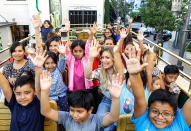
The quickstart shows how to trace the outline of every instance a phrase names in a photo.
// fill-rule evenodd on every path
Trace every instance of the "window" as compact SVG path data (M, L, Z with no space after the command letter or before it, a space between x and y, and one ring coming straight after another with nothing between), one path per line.
M85 11L79 10L81 11L74 10L76 11L69 11L69 16L70 24L93 24L94 21L97 21L97 11L87 11L83 10ZM71 27L80 27L80 25L71 25Z

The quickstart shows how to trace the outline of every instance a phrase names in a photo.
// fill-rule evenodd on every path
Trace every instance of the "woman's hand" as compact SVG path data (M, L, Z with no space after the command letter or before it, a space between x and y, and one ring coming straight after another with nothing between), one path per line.
M61 55L61 57L64 57L66 53L66 44L60 43L57 49L58 51Z
M9 78L8 80L10 84L14 86L16 81L16 78Z
M133 20L132 16L128 21L130 25L131 23L132 25Z
M141 72L148 64L149 63L145 63L141 65L140 63L140 59L141 53L139 49L137 54L136 55L135 48L136 47L131 47L129 50L129 59L126 57L124 53L122 55L126 63L126 68L130 75L131 74L137 74Z
M137 39L140 41L143 41L144 39L143 31L139 30L137 35Z
M42 26L42 22L40 16L41 12L36 15L33 15L32 18L33 27L36 29L36 28L40 28Z
M120 37L121 39L125 39L127 37L128 33L126 29L124 27L120 32Z
M99 44L99 42L95 39L93 40L92 41L92 42L89 46L89 58L94 58L98 56L101 50L101 48L98 48Z

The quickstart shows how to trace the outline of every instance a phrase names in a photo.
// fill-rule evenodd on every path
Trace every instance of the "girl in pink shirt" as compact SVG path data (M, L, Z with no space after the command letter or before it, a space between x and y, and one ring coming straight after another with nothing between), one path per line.
M73 91L81 89L90 89L94 86L93 85L92 81L88 81L84 76L85 65L87 64L89 53L89 45L91 41L92 40L87 40L86 45L85 42L82 40L75 40L71 45L69 50L69 47L67 43L66 55L67 57L68 73L69 77L69 81L68 85L69 91Z

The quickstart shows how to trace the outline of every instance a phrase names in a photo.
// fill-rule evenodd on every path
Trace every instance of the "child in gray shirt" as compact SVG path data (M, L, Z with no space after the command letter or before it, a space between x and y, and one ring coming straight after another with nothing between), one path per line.
M40 79L41 91L41 112L44 116L61 124L65 127L66 131L99 131L102 127L106 127L110 125L111 125L118 120L120 111L120 97L124 83L122 76L117 75L113 75L112 78L111 83L109 83L109 90L112 98L112 102L110 112L107 113L102 115L95 114L91 114L92 110L93 110L94 100L93 95L87 90L77 90L71 93L68 98L68 103L70 108L70 112L61 111L57 111L50 108L49 99L49 88L51 87L52 81L50 73L46 71L44 71L41 75Z

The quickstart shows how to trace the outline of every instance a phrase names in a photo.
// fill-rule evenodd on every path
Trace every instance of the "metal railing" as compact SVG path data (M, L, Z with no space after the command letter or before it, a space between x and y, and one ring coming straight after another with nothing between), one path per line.
M188 61L173 53L164 48L149 40L145 38L143 39L148 42L150 44L158 48L158 49L163 51L174 57L178 60L181 61L186 64L190 66L191 66L191 62ZM184 90L184 91L188 96L191 92L191 76L190 76L184 72L182 71L180 71L180 75L189 80L190 84L189 86L189 90L187 91ZM29 41L31 38L31 36L30 33L28 37L21 40L18 42L22 42ZM162 58L163 57L158 56L158 58L162 61L167 64L172 64L170 63ZM6 48L0 51L0 54L10 49L10 44L9 47ZM9 58L5 60L4 60L0 63L0 67L1 66L9 60ZM89 26L93 24L70 24L73 25L87 25L85 26L89 27L91 27ZM70 39L76 39L76 37L70 36ZM138 35L136 34L138 33L136 33L132 31L131 30L132 34ZM134 39L134 41L138 43L138 41Z
M146 40L147 42L155 47L156 47L161 51L163 51L167 53L175 58L180 61L190 66L191 66L191 62L190 62L187 60L186 60L179 56L160 46L157 44L145 38L144 37L145 42ZM191 76L190 76L184 72L180 70L180 75L185 78L188 79L190 84L189 83L189 87L188 91L187 91L182 88L181 88L186 95L190 95L191 93ZM172 64L170 63L158 55L158 58L162 61L167 64ZM132 34L137 35L137 33L136 33L132 31L131 30ZM134 41L138 43L139 42L135 39L133 39Z

